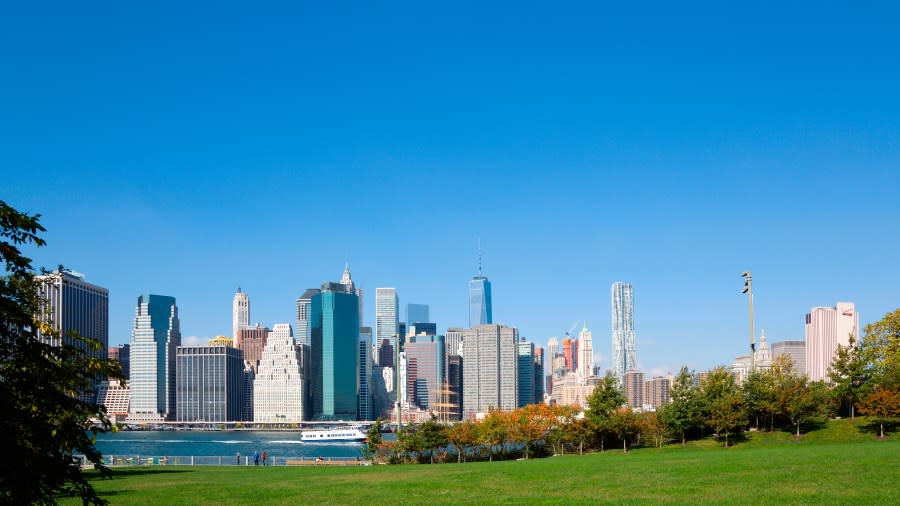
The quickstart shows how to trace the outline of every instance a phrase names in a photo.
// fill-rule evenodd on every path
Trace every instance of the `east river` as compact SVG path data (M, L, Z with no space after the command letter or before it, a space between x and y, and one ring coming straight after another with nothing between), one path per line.
M277 464L286 459L315 459L319 457L327 459L354 459L361 456L362 443L300 443L300 431L270 432L246 431L119 431L121 432L98 434L96 445L105 458L113 456L146 457L182 457L198 456L197 462L211 463L209 457L223 457L222 463L230 465L237 462L237 453L241 456L242 465L256 452L266 452L270 462L274 458ZM186 462L180 458L177 462Z

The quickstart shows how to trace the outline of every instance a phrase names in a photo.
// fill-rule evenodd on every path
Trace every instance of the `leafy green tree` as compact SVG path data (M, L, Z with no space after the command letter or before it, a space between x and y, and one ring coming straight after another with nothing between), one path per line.
M650 411L638 414L638 419L640 431L652 438L655 448L661 448L665 434L665 429L659 418L659 412Z
M774 375L771 368L756 370L750 373L741 386L740 390L742 403L746 409L748 417L753 421L756 428L760 429L760 418L763 422L770 421L770 431L774 422L774 417L778 410L778 404L775 389ZM788 358L788 355L780 355Z
M610 432L613 434L622 442L623 452L627 454L628 450L628 441L632 439L640 431L639 421L634 412L629 407L622 407L612 413L607 422Z
M507 426L503 418L503 414L500 410L491 409L478 426L478 441L482 446L487 448L489 456L489 461L493 461L493 455L496 447L503 444L506 440L507 436Z
M434 464L434 451L438 449L446 447L448 443L447 432L446 427L439 423L433 414L431 418L419 426L418 432L421 436L424 450L428 452L430 463Z
M828 375L833 385L831 391L837 401L849 412L851 419L855 418L855 406L869 387L869 367L856 344L855 337L851 335L847 346L838 344L834 359L829 369Z
M587 398L588 409L585 413L591 434L600 442L601 450L604 450L604 435L609 432L609 421L613 415L626 401L614 375L608 372L606 376L597 383L591 393Z
M383 437L381 433L383 426L381 418L378 418L372 426L368 429L367 434L366 443L362 449L363 456L368 460L374 460L380 447L383 443Z
M883 387L890 385L900 388L900 308L888 313L879 321L869 324L865 327L860 352L872 369L873 383Z
M715 433L717 439L724 431L725 439L725 446L727 449L729 443L728 439L729 433L740 428L745 422L745 413L741 402L741 398L733 377L724 367L718 367L710 372L701 384L702 397L706 406L706 423Z
M467 421L458 422L449 428L447 435L448 440L457 450L458 463L462 462L466 453L467 448L478 443L478 428L473 422L466 420Z
M692 373L686 367L682 367L677 376L670 391L670 403L657 410L659 421L666 432L680 439L683 446L686 442L686 433L699 426L702 422L701 414L702 410L698 389L694 385Z
M828 392L823 382L811 382L804 376L800 377L793 376L785 378L778 384L780 409L789 419L795 430L796 437L800 438L800 429L803 422L814 416L821 414L826 408L828 400Z
M100 342L70 333L64 340L43 317L40 283L29 259L18 248L24 245L42 246L46 243L38 235L46 230L39 223L40 216L21 213L0 200L0 260L5 267L0 282L0 410L5 420L0 443L5 455L0 461L0 504L53 504L58 493L78 495L84 503L107 504L96 493L83 474L75 454L82 454L105 477L111 475L95 446L96 433L111 428L103 408L79 395L91 389L98 375L122 378L118 363L91 357L86 350L100 349Z

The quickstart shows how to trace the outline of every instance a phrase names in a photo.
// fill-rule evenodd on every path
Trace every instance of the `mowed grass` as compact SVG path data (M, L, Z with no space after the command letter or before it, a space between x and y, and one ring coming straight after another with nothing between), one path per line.
M895 435L882 442L855 429L858 423L836 421L796 442L787 433L754 434L736 447L725 449L708 440L682 447L646 448L622 454L621 449L581 456L562 456L525 461L486 462L459 464L316 468L312 467L247 468L187 467L148 468L117 471L113 480L93 480L96 489L114 505L183 504L540 504L682 504L687 503L748 504L900 504L900 441Z

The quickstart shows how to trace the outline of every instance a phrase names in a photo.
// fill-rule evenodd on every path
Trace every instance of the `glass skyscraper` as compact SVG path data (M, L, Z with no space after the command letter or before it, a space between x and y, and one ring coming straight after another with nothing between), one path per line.
M407 305L406 313L407 315L406 324L407 322L407 328L409 328L417 323L426 323L431 322L430 317L430 309L428 305L424 304L415 304L411 303Z
M518 407L522 407L536 402L535 397L535 369L534 344L523 340L517 344L518 375L517 379L518 383Z
M244 406L244 367L243 354L240 349L229 346L179 346L176 351L177 389L177 420L187 422L203 421L212 422L234 421L241 420Z
M612 368L620 385L622 385L627 372L636 369L635 346L635 337L633 317L633 290L632 285L621 282L616 282L611 286L612 306Z
M155 421L174 420L176 413L176 349L182 343L176 301L174 297L149 294L138 297L131 343L131 372L129 421Z
M320 289L307 289L296 301L296 341L300 344L305 345L309 345L311 341L310 328L310 314L312 297L320 293Z
M380 367L394 367L394 357L397 352L397 342L399 331L399 300L395 288L376 288L376 324L375 333L377 354ZM390 347L390 353L383 353L382 349L385 345L385 340Z
M487 277L482 276L479 270L479 274L469 281L469 328L480 325L492 323L492 311L491 284Z
M311 372L310 385L312 396L312 420L354 420L358 418L359 374L359 337L360 333L358 296L354 293L346 293L341 283L324 283L320 292L311 298Z

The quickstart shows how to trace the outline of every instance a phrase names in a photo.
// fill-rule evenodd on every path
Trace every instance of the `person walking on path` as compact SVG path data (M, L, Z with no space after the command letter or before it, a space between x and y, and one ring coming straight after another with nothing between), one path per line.
M266 451L263 451L262 456L262 463L265 468L266 465L267 455Z
M238 452L236 453L237 465L240 465L240 452Z
M253 455L254 462L255 466L259 466L259 461L260 455L258 450L256 450Z

